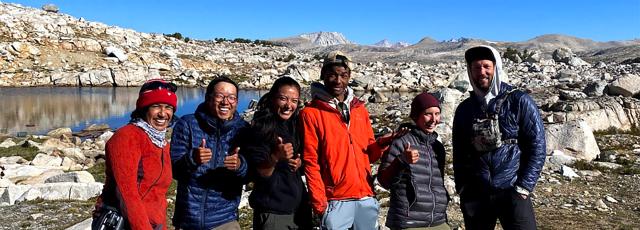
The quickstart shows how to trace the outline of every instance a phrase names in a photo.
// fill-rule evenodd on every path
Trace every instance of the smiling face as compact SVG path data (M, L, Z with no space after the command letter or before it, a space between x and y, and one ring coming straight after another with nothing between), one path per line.
M340 101L344 101L347 87L350 79L350 73L349 69L348 69L343 66L339 65L335 65L327 69L325 73L323 73L323 77L322 79L324 83L325 88L329 94L336 98Z
M476 60L471 63L471 74L473 82L478 89L482 90L485 94L489 91L494 74L495 69L493 61L484 59L486 60Z
M157 130L162 131L166 129L169 125L174 113L175 109L173 106L167 104L161 103L153 104L149 106L144 118L147 123Z
M300 94L297 88L293 86L288 85L284 85L279 88L277 94L272 97L271 106L272 104L272 111L276 114L283 120L288 120L293 114L297 108L299 101Z
M437 107L431 107L426 109L415 118L414 117L414 121L418 127L422 130L427 133L431 133L434 132L437 126L440 122L440 109Z
M227 82L218 82L214 87L214 89L210 96L209 94L207 104L210 114L219 119L224 120L228 120L232 119L235 112L237 108L237 91L236 87L232 84Z

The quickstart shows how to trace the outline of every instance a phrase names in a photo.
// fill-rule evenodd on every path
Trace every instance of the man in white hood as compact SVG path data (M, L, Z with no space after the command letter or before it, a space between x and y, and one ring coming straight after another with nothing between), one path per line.
M497 50L489 46L477 46L466 51L465 56L470 82L473 88L470 97L463 101L456 110L453 126L453 159L456 188L461 198L461 208L463 213L466 229L494 229L498 218L504 229L536 229L536 222L530 195L533 191L545 161L546 151L544 128L537 106L530 96L506 83L507 75L502 68L502 60Z

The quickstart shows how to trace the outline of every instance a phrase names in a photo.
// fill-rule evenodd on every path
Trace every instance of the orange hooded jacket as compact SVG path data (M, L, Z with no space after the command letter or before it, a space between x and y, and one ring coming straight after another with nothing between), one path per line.
M382 156L382 151L374 137L368 112L364 106L364 102L354 98L350 104L350 124L344 122L339 111L332 107L328 102L315 98L301 111L300 118L304 133L304 141L303 158L307 183L309 189L311 205L315 213L323 214L329 200L338 200L357 199L375 195L372 188L373 181L370 164L378 160Z

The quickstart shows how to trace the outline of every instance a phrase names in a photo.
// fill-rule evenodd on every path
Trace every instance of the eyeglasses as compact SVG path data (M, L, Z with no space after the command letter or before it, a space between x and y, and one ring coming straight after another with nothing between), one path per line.
M229 103L233 103L237 101L237 96L233 95L228 95L226 96L221 93L214 93L212 96L215 102L221 102L226 99Z
M172 92L176 92L177 88L177 87L174 83L163 81L165 80L157 79L151 79L153 80L149 80L143 84L140 90L141 93L146 91L158 89L166 89L171 91Z

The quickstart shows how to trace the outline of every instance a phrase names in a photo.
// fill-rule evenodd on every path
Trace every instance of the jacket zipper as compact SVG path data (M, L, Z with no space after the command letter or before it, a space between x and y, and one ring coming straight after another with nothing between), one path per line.
M353 157L356 164L356 169L360 169L360 163L358 157L356 157L352 135L349 129L350 127L350 125L345 123L346 122L342 122L346 130L347 134L349 138L349 149L350 153ZM362 173L356 170L358 174L358 178L363 182ZM351 111L349 111L350 115L351 117ZM367 182L365 178L365 182L368 183L368 180ZM338 116L342 116L340 115L338 114Z
M432 226L434 219L434 215L435 207L437 202L435 194L433 190L432 184L433 170L433 162L432 155L429 154L431 153L427 153L427 157L429 160L429 164L428 166L430 171L429 182L429 188L431 192L433 203L433 205L431 213L431 218L429 226ZM434 147L430 148L433 149L433 148Z

